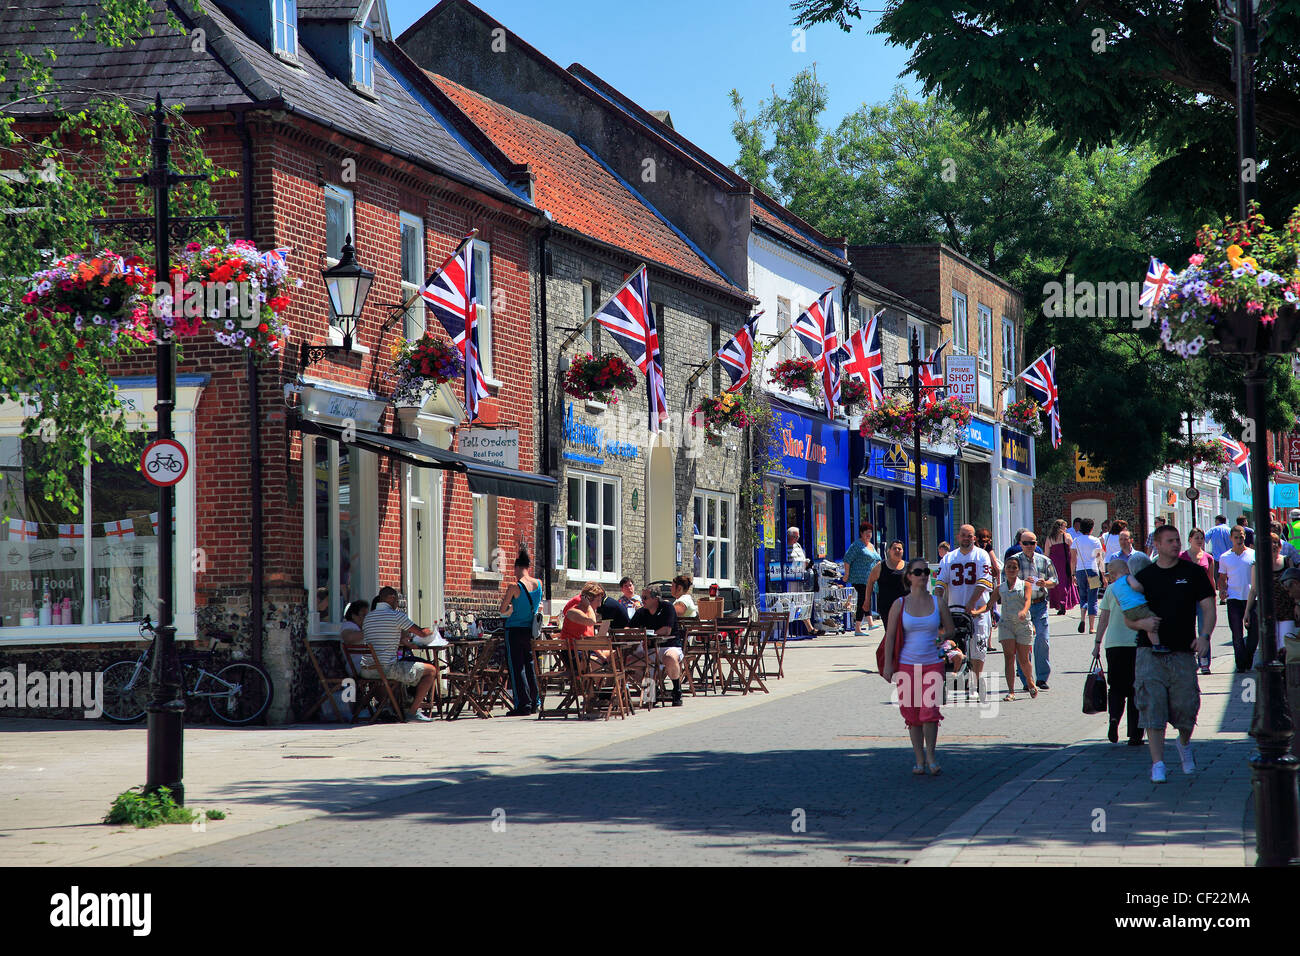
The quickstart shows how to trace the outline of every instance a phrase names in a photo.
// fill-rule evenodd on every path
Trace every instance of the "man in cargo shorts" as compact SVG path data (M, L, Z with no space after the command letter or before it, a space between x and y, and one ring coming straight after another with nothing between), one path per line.
M1173 525L1162 525L1155 533L1153 543L1157 561L1135 575L1145 594L1153 615L1135 623L1139 629L1135 669L1135 694L1141 726L1146 730L1152 762L1151 782L1165 783L1164 744L1167 723L1178 730L1177 745L1184 773L1191 774L1196 770L1190 739L1198 715L1200 699L1196 655L1207 655L1216 617L1215 592L1202 568L1179 556L1182 547L1179 533ZM1147 632L1158 628L1159 646L1153 646ZM1197 605L1202 609L1201 631L1197 634Z

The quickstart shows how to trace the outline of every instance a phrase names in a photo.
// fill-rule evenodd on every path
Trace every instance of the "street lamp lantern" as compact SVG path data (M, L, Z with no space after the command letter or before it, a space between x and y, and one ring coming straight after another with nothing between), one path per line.
M357 262L351 235L345 238L338 264L321 271L327 288L332 312L343 329L343 350L350 351L358 320L364 307L375 273L363 267Z

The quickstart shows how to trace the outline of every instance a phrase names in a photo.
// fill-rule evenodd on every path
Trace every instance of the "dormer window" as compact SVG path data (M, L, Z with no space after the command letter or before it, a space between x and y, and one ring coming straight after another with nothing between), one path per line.
M296 0L271 0L272 4L274 35L274 52L297 58L298 53L298 17Z
M355 84L367 90L373 90L374 58L374 44L373 35L368 27L354 24L351 30L352 77Z

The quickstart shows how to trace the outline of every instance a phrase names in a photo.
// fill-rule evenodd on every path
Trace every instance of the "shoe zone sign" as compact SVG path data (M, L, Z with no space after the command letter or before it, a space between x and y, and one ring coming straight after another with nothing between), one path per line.
M773 425L784 471L783 477L801 479L816 483L841 487L849 487L849 442L847 429L824 421L809 418L781 409L774 408L775 418Z

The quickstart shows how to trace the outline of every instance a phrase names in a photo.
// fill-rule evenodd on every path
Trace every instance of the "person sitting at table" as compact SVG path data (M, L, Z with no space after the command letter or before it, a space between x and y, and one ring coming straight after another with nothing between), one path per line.
M683 631L674 605L660 599L657 591L647 588L642 597L644 606L632 616L630 624L632 628L645 630L669 639L661 641L655 659L656 668L662 666L673 685L672 706L682 706L681 689L681 669L683 657ZM637 669L642 672L647 668L643 666ZM638 658L641 653L637 652L633 655ZM674 591L678 588L675 578Z
M381 588L362 624L363 638L375 651L375 660L363 655L361 662L361 676L369 678L377 677L381 670L385 677L415 688L409 716L418 721L430 721L434 719L420 710L426 699L430 698L438 675L437 666L431 663L413 660L398 660L399 647L411 645L411 635L428 638L432 633L431 629L417 625L404 613L397 609L398 591L390 586Z
M598 620L609 622L609 628L620 629L628 626L629 614L621 600L608 594L596 609Z
M573 641L580 639L589 639L596 636L598 617L597 610L605 600L605 590L598 584L590 582L583 585L580 593L566 603L561 615L562 623L559 637L569 643L571 650ZM591 657L600 661L603 666L608 662L609 652L592 652Z
M340 638L343 643L355 644L364 642L363 629L363 622L369 611L369 606L366 601L358 600L350 603L345 610L343 623L340 628Z
M693 583L693 578L685 574L680 574L671 580L671 592L674 600L673 604L679 620L698 618L698 608L692 595ZM691 625L684 623L683 627Z
M640 596L636 593L633 580L625 575L620 582L620 594L617 600L624 609L629 619L632 614L642 606Z

